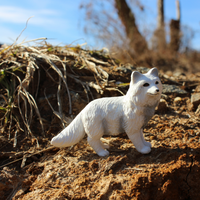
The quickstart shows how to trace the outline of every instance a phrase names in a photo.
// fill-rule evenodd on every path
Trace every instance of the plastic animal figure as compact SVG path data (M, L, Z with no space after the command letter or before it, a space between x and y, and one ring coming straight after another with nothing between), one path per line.
M159 78L157 68L152 68L146 74L142 74L136 71L132 71L130 85L126 95L125 96L115 97L101 98L91 101L76 117L69 125L56 136L51 139L51 144L57 147L65 147L73 145L77 143L87 134L87 140L90 145L99 156L106 156L110 154L107 150L108 146L103 144L100 139L104 134L109 135L116 135L125 132L134 145L137 151L143 154L148 154L151 150L151 143L146 141L143 136L143 129L154 114L155 108L158 104L162 93L162 84Z

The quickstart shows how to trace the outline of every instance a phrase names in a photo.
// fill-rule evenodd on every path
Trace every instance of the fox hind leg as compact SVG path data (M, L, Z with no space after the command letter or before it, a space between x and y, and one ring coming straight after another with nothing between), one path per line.
M105 149L104 148L104 147L100 139L101 138L92 138L88 136L88 142L90 145L99 156L105 156L109 155L109 152Z
M109 155L109 152L105 149L109 146L104 145L101 140L100 140L104 133L104 129L103 126L102 121L97 119L96 121L95 119L95 124L88 122L90 123L85 123L85 131L88 136L88 138L87 139L89 144L99 156L105 156Z
M101 138L102 145L104 149L109 149L110 148L109 144L109 140L104 138Z

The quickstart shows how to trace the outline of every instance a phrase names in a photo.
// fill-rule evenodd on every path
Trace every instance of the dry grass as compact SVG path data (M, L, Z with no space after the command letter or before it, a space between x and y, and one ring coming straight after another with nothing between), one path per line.
M14 139L13 146L16 146L18 134L21 130L27 135L37 140L31 128L35 114L41 126L41 134L45 136L45 130L43 124L44 119L42 119L40 111L37 104L38 100L38 95L40 87L41 77L41 71L45 72L46 76L50 79L50 82L54 82L57 88L56 96L57 96L57 111L53 107L47 97L44 89L43 93L54 114L60 119L63 127L66 125L66 118L63 113L61 91L62 87L66 92L68 97L67 101L68 107L68 114L72 115L72 103L69 86L68 85L68 78L82 87L87 97L87 102L94 98L90 88L94 88L98 93L103 94L105 90L112 90L117 91L123 94L115 85L109 83L108 79L109 75L105 68L115 65L114 61L110 58L109 54L104 52L104 50L98 52L82 50L80 47L72 47L68 46L60 47L54 47L48 44L47 43L45 38L39 38L30 42L40 42L40 44L36 46L25 45L31 41L11 45L0 49L0 84L1 88L0 103L0 111L1 133L8 129L9 135L9 139L11 139L10 131L14 132ZM82 73L77 74L77 69L79 72L81 68ZM86 76L89 72L91 76ZM54 72L49 73L52 69Z

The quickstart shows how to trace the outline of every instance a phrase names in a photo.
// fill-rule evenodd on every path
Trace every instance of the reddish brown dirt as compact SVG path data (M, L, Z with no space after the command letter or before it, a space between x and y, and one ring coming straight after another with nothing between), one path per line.
M152 149L151 153L147 155L143 155L137 152L125 133L115 137L105 137L106 141L110 144L110 156L102 158L96 155L92 149L88 144L85 138L79 143L69 148L59 149L51 147L47 142L52 136L43 139L44 143L44 148L38 149L34 147L35 141L31 141L24 139L24 146L28 144L27 150L23 157L15 153L6 155L1 154L1 166L8 162L9 158L13 163L1 168L0 181L0 199L26 200L45 199L59 200L70 199L78 200L79 199L103 199L118 199L159 200L173 200L177 199L188 200L199 200L200 194L200 121L198 109L190 106L191 93L184 96L174 95L167 95L166 101L169 107L160 107L148 124L144 131L146 140L152 142ZM199 76L195 76L196 80L200 80ZM11 159L13 155L15 159Z

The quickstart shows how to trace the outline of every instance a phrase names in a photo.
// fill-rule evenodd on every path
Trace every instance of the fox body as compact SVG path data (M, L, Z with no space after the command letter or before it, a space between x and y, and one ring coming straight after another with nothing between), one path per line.
M155 108L159 102L162 91L162 85L158 75L158 71L156 68L152 68L146 74L142 74L136 71L132 72L130 85L126 95L126 96L102 98L91 101L76 117L67 127L51 140L51 144L58 147L65 147L73 145L77 143L87 134L88 138L88 142L99 156L105 156L110 154L107 150L108 146L105 146L100 140L103 135L117 135L125 131L129 138L135 146L136 149L141 153L146 154L151 151L151 143L146 141L143 136L143 129L154 114Z

